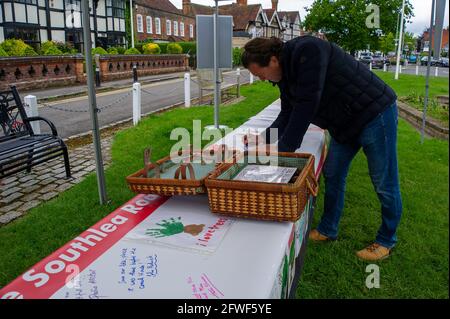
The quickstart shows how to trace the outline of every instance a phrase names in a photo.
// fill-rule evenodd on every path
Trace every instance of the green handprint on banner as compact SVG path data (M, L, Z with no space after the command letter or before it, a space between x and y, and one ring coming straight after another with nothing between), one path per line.
M168 220L162 220L162 223L156 223L156 225L163 227L160 228L147 229L146 234L153 237L157 238L166 237L174 235L185 232L191 234L192 236L196 236L203 231L205 224L195 225L194 224L190 225L184 226L181 221L181 217L176 218L178 219L171 218Z
M182 233L184 230L184 226L181 221L181 217L176 218L178 219L170 218L168 222L167 220L162 220L162 223L156 223L156 225L163 227L161 228L147 229L147 230L146 234L156 238L171 236L177 234Z

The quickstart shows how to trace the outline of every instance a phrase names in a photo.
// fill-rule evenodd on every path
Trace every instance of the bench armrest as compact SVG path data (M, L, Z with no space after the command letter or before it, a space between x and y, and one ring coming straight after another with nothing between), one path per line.
M29 122L36 121L43 121L47 123L50 127L53 135L55 136L59 135L57 134L57 130L54 124L50 121L44 118L39 116L34 116L36 117L29 117L25 120Z

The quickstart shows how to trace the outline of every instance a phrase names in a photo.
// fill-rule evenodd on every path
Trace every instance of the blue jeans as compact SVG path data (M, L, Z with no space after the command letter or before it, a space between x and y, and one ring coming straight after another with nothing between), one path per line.
M339 222L343 211L346 180L351 161L362 147L367 159L370 176L381 205L382 224L378 231L375 242L387 248L392 248L397 242L396 232L402 213L402 204L399 183L397 156L397 135L398 113L397 104L394 103L367 124L354 144L340 144L331 138L328 156L324 165L325 191L324 213L317 229L320 233L332 239L337 239Z

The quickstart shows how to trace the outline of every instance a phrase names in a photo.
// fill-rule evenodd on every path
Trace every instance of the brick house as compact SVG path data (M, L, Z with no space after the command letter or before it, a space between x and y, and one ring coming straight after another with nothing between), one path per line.
M300 11L278 11L278 0L272 0L272 7L264 10L261 4L248 4L247 0L237 0L237 3L219 6L219 14L224 15L231 15L233 18L233 47L243 47L251 38L258 37L269 37L274 36L278 37L284 41L287 41L304 34L301 25ZM204 15L210 15L214 13L214 7L201 5L193 3L189 0L183 0L183 13L194 16L199 14ZM307 33L316 36L325 40L324 34L318 33Z
M134 0L133 14L134 18L134 29L135 39L140 42L150 38L156 41L166 42L189 41L195 41L196 30L195 29L195 16L189 15L178 9L168 0Z
M278 16L281 20L282 26L285 31L283 33L283 40L286 41L290 40L294 38L302 35L301 20L300 13L297 11L290 11L282 12L278 11Z
M233 17L233 47L243 47L252 37L265 37L276 36L281 38L282 30L281 22L276 11L278 0L272 0L272 9L264 10L261 4L256 4L248 5L247 0L237 0L237 3L219 6L219 15L228 15ZM201 15L210 15L214 13L215 8L213 7L201 5L193 3L189 0L183 0L183 12L192 16Z
M449 47L449 26L447 26L447 28L442 30L442 35L441 52L445 52L448 53ZM429 32L427 29L426 32L425 30L420 38L419 36L420 46L420 51L423 51L426 46L428 45L429 39ZM431 47L434 48L434 31L433 29L432 43Z
M264 11L266 15L268 23L266 27L266 36L269 37L276 37L282 39L283 39L283 34L285 30L279 17L277 9L278 9L278 0L272 0L272 7L269 9L264 9Z

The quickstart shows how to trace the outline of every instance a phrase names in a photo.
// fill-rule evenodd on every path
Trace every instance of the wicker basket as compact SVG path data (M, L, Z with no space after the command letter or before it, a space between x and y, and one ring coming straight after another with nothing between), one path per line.
M188 157L192 159L194 155L192 148L188 151L178 153L171 156L167 156L159 160L155 163L150 162L151 149L147 148L144 152L144 168L130 175L126 178L129 188L134 192L148 194L148 193L168 196L175 195L194 195L207 193L204 182L207 176L213 172L221 163L206 164L202 161L201 163L186 163L176 164L172 162L171 158L175 155ZM221 152L225 152L224 147ZM232 152L233 156L237 153Z
M206 178L205 183L208 194L210 209L213 213L217 213L235 217L253 218L265 220L286 221L295 221L299 219L307 202L309 195L317 196L318 190L318 185L314 173L314 156L310 154L288 153L277 153L279 166L298 167L298 174L295 175L292 182L285 184L231 180L247 163L246 157L243 164L235 163L227 163L221 164L215 172Z

